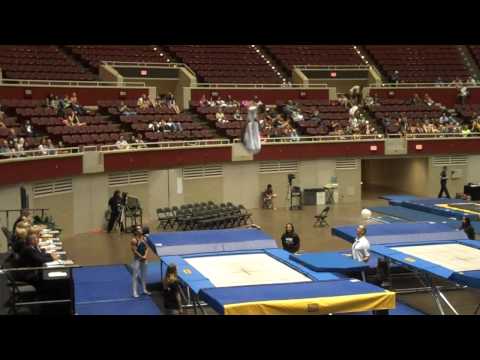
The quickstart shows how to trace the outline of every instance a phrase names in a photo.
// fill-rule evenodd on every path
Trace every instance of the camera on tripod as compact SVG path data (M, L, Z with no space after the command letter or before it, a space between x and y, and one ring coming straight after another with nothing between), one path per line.
M296 175L294 174L288 174L288 182L290 186L292 185L292 181L296 178Z

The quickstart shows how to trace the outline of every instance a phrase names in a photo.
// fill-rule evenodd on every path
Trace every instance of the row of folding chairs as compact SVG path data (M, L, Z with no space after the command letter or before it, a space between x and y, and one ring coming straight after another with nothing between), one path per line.
M211 202L207 202L184 205L180 207L164 208L157 209L157 215L159 223L158 227L165 230L169 229L177 231L208 229L213 229L232 228L248 224L251 219L251 213L242 205L237 206L231 203L216 204Z

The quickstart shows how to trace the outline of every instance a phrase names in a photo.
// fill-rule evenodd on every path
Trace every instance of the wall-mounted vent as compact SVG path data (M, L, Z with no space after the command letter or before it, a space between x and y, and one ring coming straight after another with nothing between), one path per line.
M260 163L259 167L259 171L261 174L284 173L293 173L297 172L298 166L298 161L265 161Z
M125 172L109 174L108 179L108 186L111 187L126 186L130 185L147 184L149 180L149 171L137 171Z
M72 182L72 178L66 178L64 179L60 179L52 181L35 183L32 188L33 192L33 197L38 198L53 195L68 193L72 192L73 188Z
M358 167L358 163L359 163L358 159L351 158L349 159L338 159L336 160L335 169L340 170L356 170Z
M195 166L187 167L183 168L183 180L210 178L223 177L223 165L206 165L204 166Z
M468 160L467 156L459 155L454 155L452 156L440 156L432 157L432 165L437 167L446 166L457 166L468 165Z

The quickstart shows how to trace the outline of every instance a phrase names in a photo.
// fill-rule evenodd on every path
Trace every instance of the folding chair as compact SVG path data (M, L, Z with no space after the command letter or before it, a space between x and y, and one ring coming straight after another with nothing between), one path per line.
M330 208L328 205L326 208L324 208L320 214L314 216L315 220L314 226L318 225L322 227L326 225L328 226L329 225L326 219L328 215Z

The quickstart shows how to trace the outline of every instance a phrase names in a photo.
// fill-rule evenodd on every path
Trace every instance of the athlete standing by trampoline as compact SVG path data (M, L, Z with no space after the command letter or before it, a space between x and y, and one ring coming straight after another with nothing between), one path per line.
M444 193L445 193L447 198L450 198L450 195L447 188L447 183L448 177L447 172L447 168L448 167L444 166L441 173L441 177L440 181L441 187L440 194L439 192L438 198L441 198L443 194Z
M140 280L144 294L150 295L150 292L148 292L146 287L147 273L147 260L148 248L143 232L142 228L137 227L134 232L134 237L131 241L131 249L134 256L134 260L132 266L132 285L133 295L135 298L139 297L137 287L137 281Z
M470 220L471 219L465 216L464 216L461 224L458 230L463 230L467 236L470 240L475 240L475 230L471 224Z

